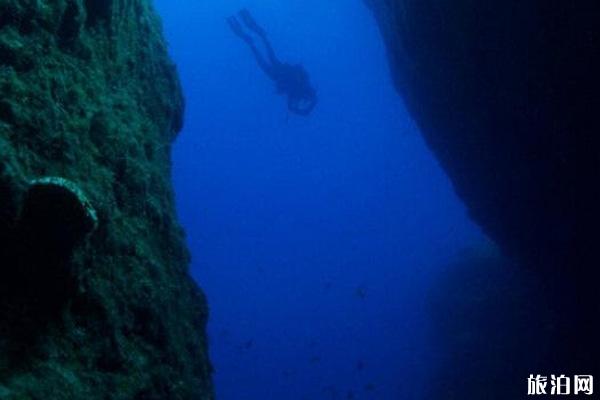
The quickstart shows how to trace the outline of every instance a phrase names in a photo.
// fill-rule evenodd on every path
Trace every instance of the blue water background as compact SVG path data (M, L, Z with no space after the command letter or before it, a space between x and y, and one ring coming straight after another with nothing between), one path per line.
M185 125L173 148L173 172L179 213L193 257L191 272L208 296L211 314L208 328L217 396L219 400L310 399L416 399L420 396L437 361L427 304L438 275L468 248L484 246L486 239L471 221L448 180L427 147L393 87L384 45L371 14L360 0L214 1L182 0L158 0L154 2L163 20L170 51L180 73L187 102ZM309 119L287 114L284 98L276 95L272 82L259 70L247 47L229 31L224 18L246 6L265 27L281 60L304 63L319 93L320 102Z

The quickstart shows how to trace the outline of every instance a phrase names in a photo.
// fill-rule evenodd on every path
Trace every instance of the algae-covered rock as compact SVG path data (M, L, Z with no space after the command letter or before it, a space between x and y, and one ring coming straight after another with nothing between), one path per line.
M188 274L189 255L176 217L170 177L170 144L182 125L183 101L176 71L167 56L159 22L147 0L0 0L0 247L0 399L213 399L205 332L207 305L202 293Z

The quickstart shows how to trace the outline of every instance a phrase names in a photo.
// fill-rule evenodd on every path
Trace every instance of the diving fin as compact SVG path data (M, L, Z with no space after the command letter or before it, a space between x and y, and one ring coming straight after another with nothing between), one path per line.
M241 25L238 20L233 16L231 16L227 18L227 22L234 33L235 34L247 42L251 42L253 40L252 39L249 35L245 33Z
M257 22L254 19L248 10L244 8L245 9L243 9L239 11L239 15L242 20L247 27L249 29L253 31L260 36L264 36L265 32L263 28L259 26Z

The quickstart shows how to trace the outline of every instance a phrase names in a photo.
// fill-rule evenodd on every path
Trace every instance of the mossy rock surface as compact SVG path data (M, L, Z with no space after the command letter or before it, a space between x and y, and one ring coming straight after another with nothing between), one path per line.
M145 399L212 399L211 369L207 353L205 327L208 311L204 296L188 274L189 255L176 217L171 181L170 146L182 124L183 99L176 71L168 57L159 22L148 0L0 0L0 197L2 201L0 219L0 399ZM97 224L66 258L49 259L32 251L20 227L23 205L29 185L45 177L59 177L79 189L93 210Z

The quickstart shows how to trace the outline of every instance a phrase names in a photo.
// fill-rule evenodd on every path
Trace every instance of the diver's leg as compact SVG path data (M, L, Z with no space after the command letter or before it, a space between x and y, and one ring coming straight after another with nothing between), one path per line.
M257 49L251 36L245 33L240 23L235 17L232 16L226 19L232 31L245 42L250 48L259 66L269 77L273 79L274 75L273 67L267 62L261 53Z
M256 33L262 40L266 50L268 58L272 65L276 66L282 63L277 58L264 29L258 24L247 9L243 9L239 11L240 17L248 29L249 29Z
M259 66L271 79L275 80L275 74L273 66L267 62L263 56L260 52L251 40L248 44Z
M257 22L254 19L248 10L244 8L245 9L243 9L239 11L239 15L242 20L247 27L249 29L253 31L260 36L264 36L265 32L263 28L259 26Z
M247 43L249 44L252 43L252 39L249 35L245 33L241 25L237 19L233 16L227 18L227 22L234 34L239 37Z
M281 64L281 63L277 57L268 39L267 39L266 35L258 35L260 36L262 40L267 53L267 55L272 65L277 65Z

